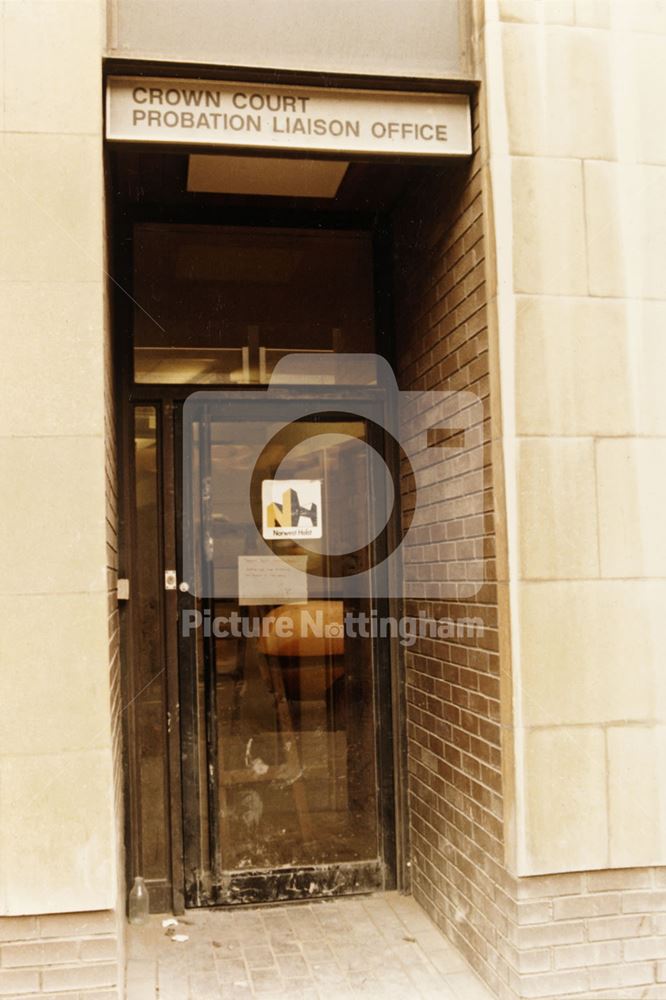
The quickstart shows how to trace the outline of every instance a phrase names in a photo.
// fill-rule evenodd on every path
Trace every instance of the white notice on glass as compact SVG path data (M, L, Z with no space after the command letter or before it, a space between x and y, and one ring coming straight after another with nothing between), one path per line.
M283 558L270 556L238 556L238 605L254 605L298 602L307 600L307 556L287 556Z

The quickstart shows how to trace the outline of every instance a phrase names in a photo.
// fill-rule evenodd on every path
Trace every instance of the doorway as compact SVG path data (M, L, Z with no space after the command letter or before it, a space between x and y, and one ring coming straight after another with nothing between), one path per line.
M159 908L169 908L168 892L189 907L301 899L393 888L396 883L395 665L385 639L344 629L347 620L370 622L385 610L373 581L387 522L399 514L394 496L387 497L381 468L391 461L381 434L381 400L378 393L376 420L350 413L330 412L319 402L306 417L301 411L321 379L317 365L323 358L376 350L373 242L368 231L151 223L134 225L132 341L126 427L129 440L127 561L131 597L127 609L132 709L128 723L131 873L147 876ZM239 517L243 484L250 481L250 506L259 525L269 509L278 530L292 514L307 536L265 535ZM368 584L351 598L341 598L326 582L353 559ZM280 429L267 413L263 397L277 386L296 417ZM290 579L288 569L304 566L321 581L303 593ZM295 356L311 361L296 378L281 363Z

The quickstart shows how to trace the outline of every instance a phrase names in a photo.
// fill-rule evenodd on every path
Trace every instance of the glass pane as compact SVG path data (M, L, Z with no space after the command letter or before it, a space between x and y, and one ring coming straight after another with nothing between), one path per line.
M135 381L140 383L179 384L213 384L239 382L249 382L248 352L246 348L214 348L137 346L134 351L135 369Z
M168 847L167 772L165 680L161 636L161 593L159 585L160 545L157 445L157 418L155 408L141 405L134 410L135 505L136 555L131 606L134 639L133 702L137 780L137 809L139 825L137 872L150 879L169 879Z
M210 870L210 833L206 803L208 795L207 733L206 726L206 645L208 641L202 629L193 632L189 640L190 644L189 655L192 664L195 681L193 692L194 712L199 722L196 734L196 745L188 756L194 769L195 800L188 805L198 811L198 839L197 850L201 865L206 870ZM187 483L183 500L185 525L192 525L189 535L198 537L201 531L201 518L202 512L200 488L202 479L201 460L201 437L199 424L191 425L191 451L193 462L191 483ZM191 564L193 568L195 589L199 589L201 579L205 569L205 561L199 548L195 547L192 554ZM196 602L199 608L203 607L202 602ZM186 878L191 877L191 873L186 873ZM182 662L179 669L185 669Z
M289 353L373 352L374 346L374 309L371 241L368 233L303 230L278 230L200 226L146 224L135 227L134 320L134 360L135 382L197 384L266 384L278 359Z
M346 612L371 614L370 594L352 602L329 598L324 576L320 591L304 600L260 604L241 592L240 603L217 599L211 611L218 625L215 643L215 687L217 739L217 801L222 872L370 860L378 857L373 644L370 639L344 635L343 618ZM370 530L371 468L363 421L291 423L262 455L258 480L277 478L321 480L324 501L322 551L334 552L349 548L349 521L358 526L358 548L366 544ZM240 525L247 520L239 514L237 524L229 517L235 486L233 470L255 462L257 452L236 443L237 431L232 423L211 425L211 518L214 541L213 567L220 593L229 592L223 584L228 573L237 574L239 559L254 555L256 542ZM272 543L274 553L308 560L308 569L330 558L315 551L304 557L293 541L281 539ZM302 612L324 622L324 636L303 633ZM290 636L279 635L270 619L293 623ZM345 495L335 484L354 482L356 491ZM270 437L265 424L256 422L257 439ZM225 493L224 517L215 500ZM244 424L244 438L251 432Z

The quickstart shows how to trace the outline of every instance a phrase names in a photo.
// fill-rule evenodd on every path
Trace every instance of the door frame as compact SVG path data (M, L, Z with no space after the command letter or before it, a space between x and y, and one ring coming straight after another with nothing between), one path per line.
M134 529L133 500L133 415L136 405L156 407L160 441L160 480L163 568L177 568L178 543L174 531L167 541L166 522L177 524L177 495L173 474L176 455L173 435L163 433L165 424L172 421L175 407L190 393L211 386L134 384L133 379L132 334L133 304L133 230L136 223L163 222L203 225L246 225L250 228L298 228L369 229L372 235L374 264L376 352L391 362L394 355L393 313L390 280L392 253L390 226L386 218L322 213L268 211L262 220L261 209L234 211L233 220L219 207L209 212L198 208L167 217L160 207L131 206L112 220L111 299L113 336L112 351L112 379L115 398L119 541L118 577L132 578ZM170 871L159 894L161 910L169 900L174 914L185 912L184 823L184 785L181 764L181 702L178 639L176 628L167 628L167 620L176 621L179 591L164 591L160 626L166 668L169 811ZM390 678L389 733L393 762L390 787L379 791L379 802L393 801L390 821L393 838L392 856L395 886L404 892L410 887L409 834L407 815L407 752L404 683L404 651L396 636L378 643L378 655ZM132 628L130 608L120 605L121 678L124 708L122 714L126 861L128 886L136 873L132 866L136 852L131 848L138 834L132 823L135 775L132 760L137 735L127 710L132 698ZM391 598L387 603L387 613L400 616L403 598ZM380 836L389 817L381 815Z
M189 773L181 766L184 834L185 906L226 906L312 898L307 891L313 881L318 884L319 896L352 893L361 880L365 885L358 892L394 889L397 884L396 787L395 772L393 694L394 682L389 645L378 636L360 640L372 644L372 685L375 726L374 738L377 857L357 862L336 862L228 872L222 870L220 855L220 829L218 808L217 735L215 703L215 677L205 676L206 700L204 707L208 812L208 870L202 857L201 786L194 776L201 773L200 748L204 743L195 737L202 720L195 718L196 689L199 679L192 651L192 638L183 638L179 629L178 645L180 654L178 662L181 697L181 741L193 759ZM377 412L378 421L359 416L368 428L368 444L398 470L386 448L391 438L381 431L381 414ZM386 574L383 552L391 542L394 514L371 547L378 555L372 562L380 567L370 577ZM262 419L261 403L256 399L258 386L248 385L241 392L255 397L247 400L248 419ZM215 639L211 636L208 642L204 639L203 674L215 669ZM301 404L310 397L321 405L322 398L302 390L286 390L293 402ZM369 596L368 601L381 617L388 615L388 598ZM177 410L174 423L176 451L182 454L182 424ZM191 593L176 591L180 611L193 609ZM331 416L324 410L304 419L317 423ZM177 501L179 515L175 530L185 523L181 502ZM377 410L382 410L383 396L380 389L376 403ZM183 483L175 495L183 497L188 484ZM345 421L345 413L332 413L332 417ZM350 413L354 413L353 392L350 398ZM184 579L179 561L178 580ZM229 881L224 895L222 887L223 881ZM232 899L228 897L232 891L238 895Z

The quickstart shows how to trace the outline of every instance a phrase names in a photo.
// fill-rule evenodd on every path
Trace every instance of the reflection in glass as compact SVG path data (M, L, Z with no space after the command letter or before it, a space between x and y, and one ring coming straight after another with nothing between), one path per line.
M167 806L167 776L165 680L159 623L160 613L160 537L157 446L157 420L155 407L139 406L134 410L135 510L136 554L131 607L136 662L132 676L135 687L130 700L130 710L134 715L136 736L134 765L137 771L138 800L136 805L140 835L137 839L136 873L148 878L163 879L169 870Z
M371 596L344 602L327 596L325 574L319 592L299 602L260 604L217 599L210 610L214 617L229 620L234 612L247 622L244 635L218 634L214 644L215 715L217 755L215 770L219 834L219 863L223 872L371 860L378 858L373 642L344 633L342 625L345 612L370 614ZM268 477L322 480L324 539L305 557L295 542L283 539L271 543L275 555L306 558L309 567L327 562L327 551L362 550L376 531L370 519L371 457L375 452L366 446L366 428L361 420L292 423L261 455L258 482ZM234 469L255 464L257 450L235 443L236 431L232 423L214 423L211 428L211 530L214 543L213 569L220 593L231 592L221 582L238 571L238 559L260 552L257 531L244 529L243 498L238 495L238 524L233 519ZM323 635L302 634L299 615L304 610L323 624ZM270 622L278 618L295 622L291 637L278 635ZM267 437L265 423L256 423L257 437ZM224 515L215 500L225 495ZM251 427L244 425L244 438L251 436Z
M135 227L134 296L138 304L134 316L134 362L136 383L224 384L266 384L279 359L290 353L348 353L371 352L374 344L374 311L371 243L368 233L340 231L290 230L156 224L142 224Z

